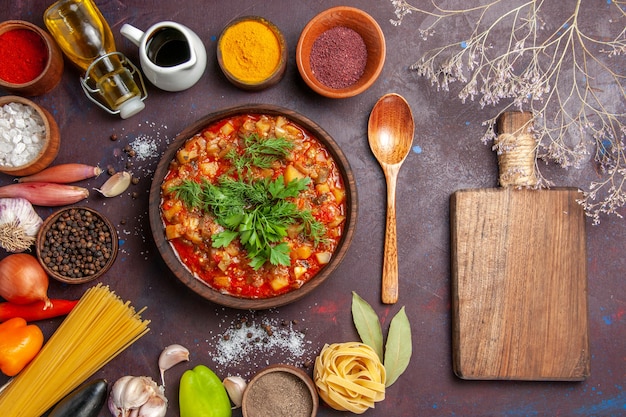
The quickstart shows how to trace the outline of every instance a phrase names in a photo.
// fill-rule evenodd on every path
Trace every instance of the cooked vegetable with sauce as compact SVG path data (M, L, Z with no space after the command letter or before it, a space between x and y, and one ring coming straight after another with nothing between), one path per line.
M264 298L282 294L299 287L309 280L329 261L342 236L345 217L345 190L339 170L326 148L305 130L284 116L249 114L235 116L214 123L186 141L178 151L163 181L161 211L167 237L182 261L192 273L214 288L229 294L246 298Z

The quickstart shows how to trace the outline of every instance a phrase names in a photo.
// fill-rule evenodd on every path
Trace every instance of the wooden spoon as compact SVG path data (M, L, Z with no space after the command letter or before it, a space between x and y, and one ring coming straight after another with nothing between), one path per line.
M397 176L402 163L409 153L412 144L414 132L414 122L412 112L407 102L402 96L392 93L381 97L375 105L370 115L368 126L368 135L370 148L378 161L384 173L387 187L387 209L382 280L382 303L392 304L398 301L398 268L395 201Z

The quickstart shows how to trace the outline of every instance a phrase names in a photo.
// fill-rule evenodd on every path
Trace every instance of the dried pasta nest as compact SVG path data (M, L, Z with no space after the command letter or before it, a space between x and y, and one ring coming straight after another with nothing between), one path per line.
M376 402L384 400L385 396L385 389L386 373L384 367L375 351L367 345L357 342L348 342L325 345L316 360L314 370L314 381L320 397L331 407L340 411L349 411L356 414L361 414L370 408L374 408Z

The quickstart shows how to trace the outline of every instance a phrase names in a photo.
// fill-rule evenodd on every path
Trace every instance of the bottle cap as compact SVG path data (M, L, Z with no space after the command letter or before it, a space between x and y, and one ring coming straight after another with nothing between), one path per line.
M138 97L134 97L122 103L119 109L121 118L126 119L142 111L145 107L145 103Z

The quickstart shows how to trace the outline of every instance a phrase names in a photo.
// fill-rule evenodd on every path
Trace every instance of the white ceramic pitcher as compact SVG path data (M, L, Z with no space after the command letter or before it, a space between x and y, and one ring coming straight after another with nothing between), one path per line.
M157 87L166 91L180 91L190 88L199 80L205 71L207 58L206 50L202 41L193 31L181 24L169 21L164 21L155 24L144 32L129 24L124 24L120 31L122 35L139 47L139 54L140 64L146 78Z

